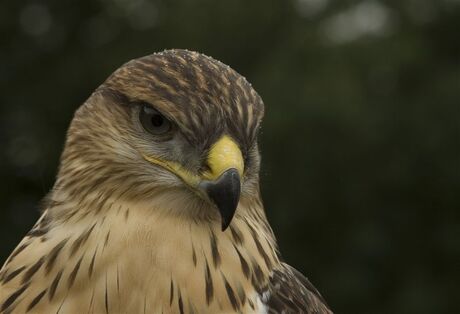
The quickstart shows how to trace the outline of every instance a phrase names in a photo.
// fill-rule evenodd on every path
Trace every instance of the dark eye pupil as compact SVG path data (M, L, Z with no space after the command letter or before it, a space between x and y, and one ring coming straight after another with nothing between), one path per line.
M145 130L152 134L157 135L165 134L170 131L172 126L170 121L166 118L159 112L155 109L149 105L145 105L141 108L139 118L142 125Z
M153 126L157 127L161 127L163 125L164 121L164 120L163 116L156 114L152 116L151 121L153 125Z

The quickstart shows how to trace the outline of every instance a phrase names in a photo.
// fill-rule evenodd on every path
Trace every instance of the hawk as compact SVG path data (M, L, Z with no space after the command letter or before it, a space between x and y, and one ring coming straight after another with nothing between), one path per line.
M41 218L7 259L0 273L0 313L331 313L322 296L303 275L280 259L274 235L265 215L259 189L260 156L257 143L257 136L264 110L262 99L243 77L226 65L202 54L183 50L169 50L129 61L113 73L76 112L69 128L55 184L43 203Z

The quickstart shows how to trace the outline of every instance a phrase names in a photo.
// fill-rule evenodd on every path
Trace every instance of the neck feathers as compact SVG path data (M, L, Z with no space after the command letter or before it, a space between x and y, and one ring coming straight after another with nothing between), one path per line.
M97 211L92 208L82 208L73 201L58 200L52 203L39 222L19 246L2 269L1 276L10 278L8 286L1 291L14 292L24 288L24 297L15 299L10 305L19 310L32 306L36 309L47 310L61 307L63 313L86 307L94 312L117 311L142 312L144 308L149 312L193 312L197 313L236 312L252 312L261 310L260 295L268 282L271 270L279 265L275 240L265 217L261 203L258 199L243 199L229 228L223 233L218 220L210 219L193 220L185 215L173 215L168 211L160 211L161 202L154 204L130 203L107 199L103 204L109 204ZM187 202L178 207L187 212ZM9 296L0 294L0 302ZM69 206L75 209L70 211Z

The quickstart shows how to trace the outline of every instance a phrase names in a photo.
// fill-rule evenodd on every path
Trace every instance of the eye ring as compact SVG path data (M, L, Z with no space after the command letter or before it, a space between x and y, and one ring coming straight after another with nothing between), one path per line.
M139 114L139 120L144 129L148 132L153 135L163 135L171 131L172 127L172 123L167 118L154 108L147 104L142 104Z

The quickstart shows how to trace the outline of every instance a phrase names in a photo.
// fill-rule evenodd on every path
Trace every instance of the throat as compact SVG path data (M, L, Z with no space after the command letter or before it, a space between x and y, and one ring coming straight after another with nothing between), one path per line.
M222 232L218 221L194 221L169 215L157 214L130 206L129 214L121 208L119 218L106 217L111 230L118 230L110 233L109 240L103 239L107 256L111 256L107 261L111 263L109 267L118 271L118 276L133 279L129 289L132 294L135 290L145 296L153 311L165 309L180 312L180 307L185 312L213 312L254 311L260 306L258 296L266 286L272 269L279 263L274 246L274 240L271 233L257 215L243 217L237 214L228 229ZM240 211L247 211L247 208L239 208Z
M66 297L65 306L81 306L78 300L72 301L67 296L70 289L77 289L95 301L86 305L105 312L106 298L115 298L116 308L122 312L153 312L178 313L182 312L207 313L236 312L261 312L261 295L268 283L269 277L273 269L279 267L274 238L259 202L241 202L229 227L223 233L217 220L193 220L187 215L172 215L171 211L159 210L151 205L116 202L96 213L87 208L71 216L61 215L61 221L54 220L56 212L49 211L51 219L48 235L51 240L39 243L38 249L45 255L59 250L52 270L47 277L51 286L56 277L68 278L67 284L58 284L54 298L56 302ZM61 238L65 243L61 249Z

